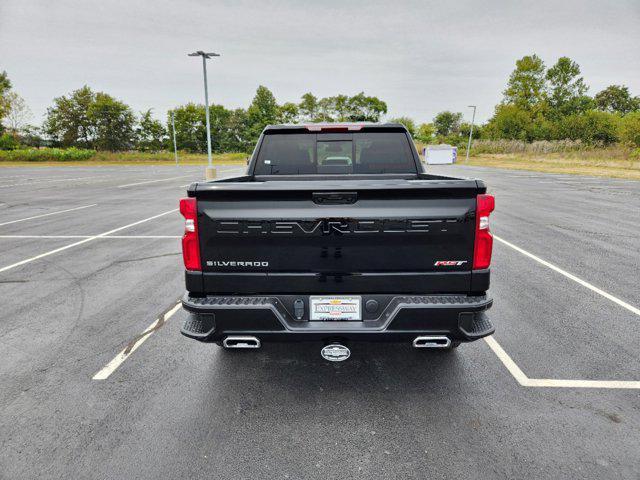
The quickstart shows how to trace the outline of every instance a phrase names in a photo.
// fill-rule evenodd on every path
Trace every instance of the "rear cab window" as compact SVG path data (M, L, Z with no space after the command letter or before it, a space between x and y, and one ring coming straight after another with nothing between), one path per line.
M304 133L280 131L266 131L258 153L254 171L254 175L375 174L417 174L416 163L407 134L401 131L369 131L342 133L318 133L314 132Z

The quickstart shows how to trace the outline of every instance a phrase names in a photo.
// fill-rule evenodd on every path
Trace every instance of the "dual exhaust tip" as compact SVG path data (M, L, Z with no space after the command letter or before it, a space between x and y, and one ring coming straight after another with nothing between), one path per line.
M228 349L257 349L261 347L261 342L257 337L251 336L227 336L223 341L223 346Z
M261 342L256 336L228 336L223 341L223 346L228 349L257 349L261 347ZM446 336L418 336L413 340L412 344L414 348L439 348L443 349L451 347L451 339ZM350 350L345 346L338 343L333 343L322 348L321 354L324 358L330 361L343 361L350 357Z
M414 348L449 348L451 345L451 339L446 336L419 336L414 339L412 344Z

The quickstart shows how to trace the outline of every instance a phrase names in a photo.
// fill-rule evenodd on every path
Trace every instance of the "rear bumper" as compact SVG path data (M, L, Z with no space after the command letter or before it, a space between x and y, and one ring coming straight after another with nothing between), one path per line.
M470 342L494 333L494 328L486 313L494 301L485 295L470 296L462 295L421 295L403 296L383 295L377 296L383 306L378 315L366 315L363 321L345 321L339 322L298 320L292 315L291 296L221 296L191 297L187 292L182 301L183 307L190 313L180 332L185 336L205 342L221 341L229 335L252 335L263 341L325 341L338 338L343 340L362 341L405 342L422 335L446 335L453 341Z

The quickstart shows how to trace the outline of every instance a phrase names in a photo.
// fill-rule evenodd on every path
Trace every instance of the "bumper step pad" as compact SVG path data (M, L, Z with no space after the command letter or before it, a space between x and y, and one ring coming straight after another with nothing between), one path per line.
M186 336L197 339L206 338L214 332L215 328L215 315L206 315L191 313L190 312L182 327L181 332Z
M479 311L481 312L467 313L461 313L459 316L459 328L468 338L475 339L490 335L495 332L495 328L489 319L485 311Z

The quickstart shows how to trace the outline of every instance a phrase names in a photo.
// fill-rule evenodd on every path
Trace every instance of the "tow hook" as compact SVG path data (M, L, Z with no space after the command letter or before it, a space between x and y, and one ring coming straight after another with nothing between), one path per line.
M348 347L339 343L332 343L325 346L321 349L321 355L325 360L333 362L341 362L347 360L350 356L351 353Z

